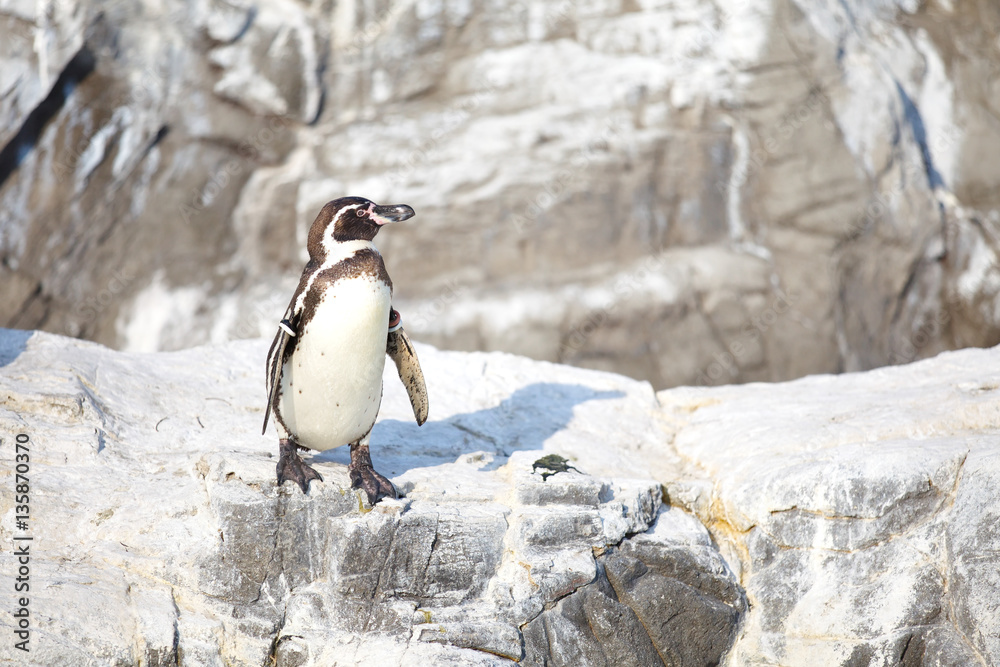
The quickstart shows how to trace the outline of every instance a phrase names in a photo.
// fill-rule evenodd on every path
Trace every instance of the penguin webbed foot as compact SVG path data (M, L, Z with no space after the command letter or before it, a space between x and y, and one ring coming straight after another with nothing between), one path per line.
M280 443L280 449L279 460L276 467L277 477L277 483L279 487L287 480L291 480L299 485L304 494L308 494L309 482L313 480L323 481L323 477L314 469L303 461L296 452L296 444L290 440L282 439Z
M366 493L369 503L372 507L380 500L387 497L395 499L400 497L394 486L386 477L375 471L372 465L368 445L351 444L351 462L348 469L351 481L352 488L360 488Z

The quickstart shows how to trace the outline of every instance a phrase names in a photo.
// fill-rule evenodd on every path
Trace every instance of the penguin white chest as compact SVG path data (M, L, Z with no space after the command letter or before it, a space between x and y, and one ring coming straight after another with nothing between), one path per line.
M369 432L376 419L382 396L382 377L385 361L391 293L388 284L371 276L364 275L337 281L324 289L296 342L295 349L282 369L281 394L277 408L288 431L302 446L321 451L341 446L357 440Z

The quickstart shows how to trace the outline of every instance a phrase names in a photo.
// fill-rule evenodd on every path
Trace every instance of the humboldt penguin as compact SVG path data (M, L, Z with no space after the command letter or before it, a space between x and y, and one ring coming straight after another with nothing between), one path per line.
M309 258L267 356L266 380L268 397L264 420L264 431L272 411L280 440L276 472L279 487L286 479L295 482L307 493L310 480L322 480L321 475L298 456L298 447L321 451L349 444L351 461L348 468L353 488L362 488L372 506L384 497L398 498L394 484L373 469L368 442L382 399L382 378L386 355L391 356L408 393L417 423L422 426L428 415L428 400L424 379L415 351L401 324L400 315L391 306L392 284L381 255L372 242L383 225L410 219L415 213L409 205L378 205L362 197L344 197L325 204L312 224L307 239Z

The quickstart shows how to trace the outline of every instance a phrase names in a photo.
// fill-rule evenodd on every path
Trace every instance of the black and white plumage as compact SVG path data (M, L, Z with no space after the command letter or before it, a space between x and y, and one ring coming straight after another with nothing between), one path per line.
M310 229L307 244L310 257L268 353L266 379L268 398L264 429L272 411L280 440L280 455L277 467L278 485L291 478L307 493L309 480L323 478L297 456L296 446L320 451L351 444L351 485L364 489L372 505L384 496L397 497L391 482L373 470L367 441L382 400L382 376L386 354L392 356L409 395L418 424L425 423L428 407L425 385L417 357L391 306L392 284L381 256L372 241L383 224L405 220L415 215L407 205L379 206L362 197L345 197L325 204Z

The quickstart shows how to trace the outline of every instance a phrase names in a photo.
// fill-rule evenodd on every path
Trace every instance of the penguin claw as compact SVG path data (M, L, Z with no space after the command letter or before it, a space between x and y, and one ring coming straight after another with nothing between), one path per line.
M323 477L315 469L304 463L295 451L295 445L283 439L280 444L280 451L279 460L276 467L277 477L277 483L279 487L287 480L291 480L299 485L304 494L308 494L309 482L313 480L323 481Z
M278 486L281 486L286 480L290 480L298 484L302 490L304 494L308 494L309 481L314 480L323 481L323 477L314 469L303 462L300 458L296 457L296 460L286 459L279 460L277 468L277 478Z
M374 506L381 498L398 498L398 494L393 484L386 478L377 472L370 466L356 466L349 470L352 488L361 488L366 494L370 505Z

